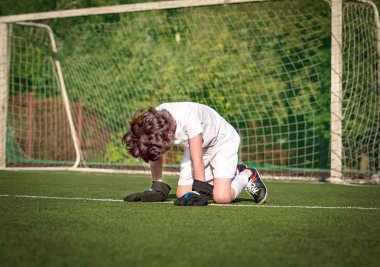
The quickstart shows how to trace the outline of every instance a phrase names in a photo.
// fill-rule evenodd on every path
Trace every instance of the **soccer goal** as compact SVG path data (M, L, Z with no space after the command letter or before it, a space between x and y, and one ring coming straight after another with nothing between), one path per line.
M352 1L334 0L329 1L199 0L152 2L0 17L0 167L9 169L38 168L46 169L138 171L147 171L147 165L127 155L121 144L121 138L128 129L128 117L137 109L156 106L163 102L190 101L206 104L215 109L237 129L241 137L240 161L260 169L262 173L274 177L318 177L338 180L355 178L368 179L380 175L380 59L379 18L377 8L371 1L361 0ZM174 146L165 156L166 171L177 171L182 151Z

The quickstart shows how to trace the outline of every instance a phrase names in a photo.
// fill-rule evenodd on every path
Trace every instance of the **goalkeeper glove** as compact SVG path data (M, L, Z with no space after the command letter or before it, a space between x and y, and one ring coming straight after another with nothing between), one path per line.
M208 204L208 200L212 200L213 198L213 186L205 182L194 180L192 188L193 191L187 193L183 196L177 199L174 203L175 205L182 206L204 206Z
M181 206L206 206L208 203L208 199L206 196L202 195L199 193L194 191L190 191L181 197L175 200L174 205Z
M168 184L162 183L164 182L153 181L152 184L151 189L149 189L143 192L131 194L125 197L123 201L130 202L136 201L147 202L159 202L164 201L166 200L171 189L171 188Z
M207 200L212 200L213 198L213 185L206 183L208 182L197 181L199 180L194 180L192 188L192 190L197 192L201 195L207 198Z

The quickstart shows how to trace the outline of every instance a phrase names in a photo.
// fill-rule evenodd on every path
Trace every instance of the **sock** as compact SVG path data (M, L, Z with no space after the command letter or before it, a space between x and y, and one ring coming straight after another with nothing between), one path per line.
M235 195L234 194L234 199L236 198L247 185L249 180L249 178L252 174L253 173L249 170L245 170L235 176L232 182L231 187L234 191Z

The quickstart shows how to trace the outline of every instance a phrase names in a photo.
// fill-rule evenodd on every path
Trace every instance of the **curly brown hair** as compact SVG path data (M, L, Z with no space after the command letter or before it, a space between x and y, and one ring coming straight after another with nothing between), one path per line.
M157 160L163 153L170 149L170 148L174 142L175 136L176 124L175 120L167 110L157 110L152 108L138 110L129 118L130 130L122 137L122 142L129 154L136 158L140 158L146 162Z

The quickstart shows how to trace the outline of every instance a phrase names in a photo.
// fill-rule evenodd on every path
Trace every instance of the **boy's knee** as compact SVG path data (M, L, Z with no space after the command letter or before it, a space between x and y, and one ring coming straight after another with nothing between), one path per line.
M226 195L216 194L214 192L214 196L213 198L215 203L220 204L226 204L231 203L232 199L231 200L231 196Z

